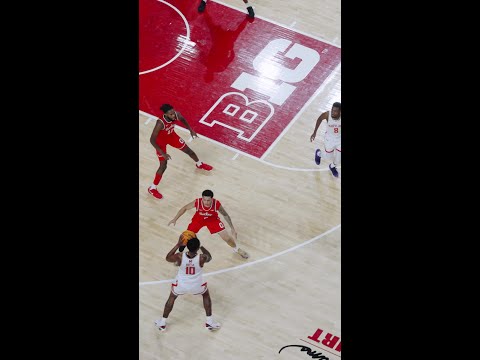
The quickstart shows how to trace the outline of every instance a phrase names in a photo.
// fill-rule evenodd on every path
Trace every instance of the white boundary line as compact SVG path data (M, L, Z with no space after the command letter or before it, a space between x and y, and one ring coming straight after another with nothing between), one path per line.
M224 269L203 274L204 277L219 274L236 270L266 261L287 253L291 252L295 250L311 243L320 239L336 230L341 227L340 223L329 230L313 238L302 243L280 252L251 262L229 268ZM164 280L145 282L140 282L138 286L152 285L172 282L175 279L168 279Z
M333 79L341 65L341 63L339 63L301 109L264 153L260 159L216 141L202 136L202 138L212 141L233 151L238 152L246 156L271 166L287 170L304 172L315 171L325 171L329 170L328 167L318 169L318 168L309 169L288 167L267 162L264 160L269 154L274 147L283 137L290 128L300 116L303 111ZM185 17L177 8L163 0L156 0L171 7L180 14L186 25L187 33L183 48L180 51L177 55L168 62L159 67L142 72L139 73L140 75L157 70L167 65L178 57L182 53L186 46L187 42L190 38L190 30ZM341 47L326 40L301 31L296 30L291 27L281 24L275 21L264 18L256 15L256 17L261 18L266 21L270 22L279 26L329 44L338 48ZM230 5L219 1L213 1L222 5L233 9L244 13L244 11L239 8ZM156 117L143 111L139 110L140 113L150 118L145 123L146 126L150 121ZM185 131L182 127L176 127ZM191 139L187 142L190 142L194 139Z
M339 63L332 72L331 72L320 86L310 98L298 112L295 116L285 128L282 132L274 141L265 152L261 157L261 160L264 160L266 156L268 156L270 152L274 147L281 139L295 122L301 115L304 110L308 107L321 91L323 91L327 84L329 84L337 73L342 63Z
M227 149L233 152L238 153L256 161L258 161L269 166L277 168L291 171L306 172L320 172L329 171L328 166L321 168L297 168L289 167L268 162L264 160L249 154L237 149L224 144L215 140L209 138L197 133L198 138L201 138L207 141L211 142ZM139 111L142 115L150 117L157 118L156 117L143 111ZM175 129L178 129L182 131L188 132L189 130L184 128L180 126L176 126ZM336 168L341 169L341 165Z
M187 33L186 35L179 35L183 38L183 45L179 52L171 59L165 63L161 65L151 69L145 71L139 72L139 75L143 75L160 69L166 66L177 59L184 51L188 44L190 39L190 28L187 20L181 11L169 3L163 0L156 0L170 7L180 15L180 16L183 20L185 24Z

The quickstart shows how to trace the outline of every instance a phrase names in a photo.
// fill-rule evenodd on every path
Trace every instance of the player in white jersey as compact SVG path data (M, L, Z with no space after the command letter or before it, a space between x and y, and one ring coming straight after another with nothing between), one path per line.
M176 298L180 295L190 294L203 296L203 302L206 313L206 319L205 328L212 331L220 329L220 324L212 320L212 307L210 295L207 286L207 282L203 280L203 266L212 259L210 252L202 246L200 246L200 241L195 237L188 240L187 245L188 251L183 253L176 252L183 243L183 239L181 236L175 247L170 250L166 257L167 262L175 262L179 267L177 275L174 283L172 283L170 295L164 307L163 318L155 321L155 325L162 331L166 331L166 321L173 308ZM199 248L203 253L197 254Z
M339 175L336 168L341 162L341 102L335 102L332 106L331 111L323 112L316 121L315 129L310 138L311 143L315 139L318 128L323 120L327 120L327 125L324 140L325 156L329 162L329 168L334 177L338 177ZM320 163L321 157L321 153L320 149L316 149L315 154L315 161L318 166Z

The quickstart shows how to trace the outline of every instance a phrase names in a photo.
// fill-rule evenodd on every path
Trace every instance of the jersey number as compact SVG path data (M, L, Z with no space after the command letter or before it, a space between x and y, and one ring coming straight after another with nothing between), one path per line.
M332 132L337 133L338 133L338 129L339 130L337 127L333 129L335 130Z
M186 274L189 275L194 275L195 273L195 267L187 267L185 268L186 270Z

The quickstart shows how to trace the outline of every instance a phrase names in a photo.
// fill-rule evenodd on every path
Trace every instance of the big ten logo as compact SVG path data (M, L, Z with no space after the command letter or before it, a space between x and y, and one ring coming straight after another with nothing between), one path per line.
M279 106L284 104L297 87L295 83L303 81L321 59L317 51L297 43L292 45L292 41L285 39L276 39L269 42L266 46L253 60L253 68L261 74L257 76L245 72L241 73L231 85L231 87L242 92L229 92L222 95L201 119L200 123L211 127L219 125L237 133L236 137L249 143L273 116L275 111L272 104ZM263 96L267 99L251 101L243 94L247 88ZM285 67L286 63L292 67Z
M327 332L325 334L323 330L318 328L312 336L308 336L308 338L318 343L320 343L338 352L341 352L341 342L339 337Z

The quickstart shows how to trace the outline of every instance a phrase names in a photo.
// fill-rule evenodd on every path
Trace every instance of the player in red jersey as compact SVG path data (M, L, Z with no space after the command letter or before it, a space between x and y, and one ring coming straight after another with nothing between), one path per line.
M249 2L248 0L243 0L244 3L246 7L248 14L248 15L250 18L254 18L255 14L252 6ZM201 13L205 11L207 0L201 0L200 4L198 7L198 11Z
M168 224L176 225L176 222L187 210L195 208L196 211L192 218L191 222L186 229L197 234L202 227L206 226L211 234L217 234L237 253L245 259L249 257L248 253L237 247L235 240L237 239L237 234L230 217L219 201L213 197L213 192L210 190L204 190L202 193L202 198L199 198L184 206L180 209L176 215ZM218 212L221 213L231 228L232 236L227 232L223 223L220 219Z
M150 142L155 149L158 158L160 162L160 165L157 171L153 182L148 189L148 192L156 198L160 199L164 196L156 189L167 167L167 161L171 159L171 157L166 151L167 144L180 150L181 150L192 158L196 163L197 168L209 171L213 169L213 167L205 163L201 162L195 152L188 147L185 142L174 130L176 120L180 120L190 132L192 139L198 137L196 133L191 127L185 118L181 114L180 112L174 110L173 106L169 104L163 104L160 108L164 113L162 117L157 119L156 124L153 130L150 138Z

